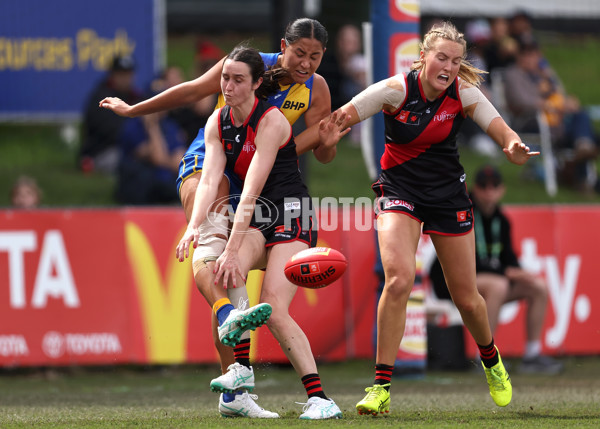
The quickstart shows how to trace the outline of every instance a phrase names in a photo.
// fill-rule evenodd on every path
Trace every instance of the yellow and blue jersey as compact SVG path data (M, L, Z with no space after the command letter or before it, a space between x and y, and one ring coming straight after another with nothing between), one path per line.
M292 125L298 120L303 113L307 111L311 104L314 75L305 82L301 84L295 83L288 85L280 85L280 90L267 98L268 103L280 109L288 121ZM181 161L179 167L179 173L176 184L179 193L183 181L188 177L202 170L205 154L204 129L200 129L198 135L191 144ZM260 53L267 69L276 64L280 53ZM222 108L225 104L222 94L219 94L216 109Z

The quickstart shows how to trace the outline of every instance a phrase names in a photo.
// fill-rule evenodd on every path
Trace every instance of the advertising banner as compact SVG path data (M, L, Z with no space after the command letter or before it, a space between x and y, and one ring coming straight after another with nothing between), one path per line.
M146 364L209 363L217 362L210 326L211 310L195 287L189 259L182 264L175 259L174 250L185 228L185 219L180 208L125 208L106 210L49 210L27 211L0 210L0 366L97 365L128 363ZM514 241L523 266L544 276L550 288L543 338L544 353L555 355L600 354L600 308L600 292L596 286L597 269L596 256L600 233L594 227L600 220L600 209L592 207L506 207L513 222ZM289 310L309 338L315 357L322 362L374 357L373 340L378 279L373 270L376 254L372 211L365 207L337 211L322 206L320 213L319 245L338 249L347 257L347 272L331 286L317 290L299 288ZM504 356L519 356L525 348L525 303L504 306L496 337ZM263 327L253 333L252 360L284 363L288 360L267 328ZM248 288L251 305L258 303L263 272L254 270L249 277ZM404 345L424 338L414 323ZM474 354L470 339L466 347Z
M0 1L0 93L2 97L0 104L0 120L32 119L49 120L73 119L79 116L89 92L105 74L113 57L117 55L130 55L136 60L136 83L139 88L145 87L162 65L162 52L164 40L164 13L160 13L164 0L106 0L99 2L67 0L40 1L36 0Z

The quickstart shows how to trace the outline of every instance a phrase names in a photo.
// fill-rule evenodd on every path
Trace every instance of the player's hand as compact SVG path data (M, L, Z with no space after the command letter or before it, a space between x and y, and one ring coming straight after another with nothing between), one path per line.
M117 97L107 97L99 102L99 107L104 108L111 110L115 113L120 116L127 117L134 117L131 113L131 106L119 98Z
M223 288L226 289L230 287L235 288L242 285L237 284L237 279L240 278L245 282L245 277L243 272L241 271L239 257L237 252L226 249L217 260L215 264L215 284L218 284L221 279L222 279Z
M198 227L192 227L188 225L188 227L185 232L176 248L176 258L181 262L182 262L189 257L189 248L192 243L194 250L198 245L199 235L200 235Z
M532 152L528 146L522 142L518 141L512 141L507 147L503 149L503 151L510 162L515 164L520 165L524 164L528 159L534 156L538 156L541 152Z
M347 126L351 116L345 112L336 110L327 118L320 121L319 126L319 132L320 144L326 148L332 147L336 145L342 137L346 135L352 129Z

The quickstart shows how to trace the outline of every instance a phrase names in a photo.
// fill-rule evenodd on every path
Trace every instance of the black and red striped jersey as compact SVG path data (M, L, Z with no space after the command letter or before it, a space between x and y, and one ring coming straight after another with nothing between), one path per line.
M372 186L383 183L393 187L397 194L409 201L426 205L442 207L456 205L461 193L465 198L465 206L470 203L466 194L464 169L460 163L457 145L457 134L465 116L459 96L457 79L436 99L432 101L426 100L419 76L419 71L415 70L404 75L406 91L405 102L393 113L384 112L385 136L385 150L381 160L381 173L379 181Z
M221 140L226 157L226 169L233 173L243 182L246 177L247 172L256 150L255 140L258 127L261 120L269 110L278 108L270 105L267 101L255 98L253 110L243 124L238 125L234 123L230 106L224 106L219 113L219 129ZM260 196L274 202L280 201L287 197L301 197L308 196L307 189L301 178L295 144L290 125L290 139L280 147L273 166L264 186Z

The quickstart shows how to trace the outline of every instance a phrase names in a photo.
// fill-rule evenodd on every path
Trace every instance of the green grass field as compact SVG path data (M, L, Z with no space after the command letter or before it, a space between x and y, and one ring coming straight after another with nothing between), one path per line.
M0 428L189 428L206 427L218 428L239 427L306 427L313 424L323 428L342 427L497 428L562 428L569 427L594 428L600 426L600 366L597 358L565 358L566 370L564 374L552 377L512 374L514 393L512 403L504 409L495 406L489 395L483 372L474 369L464 372L428 372L423 380L393 379L391 413L386 417L359 416L354 409L355 403L363 397L363 388L372 383L372 362L358 361L319 365L326 393L337 401L345 417L336 421L307 422L297 419L303 407L295 402L306 402L306 395L292 367L256 365L256 390L261 406L279 413L281 420L228 419L220 417L217 410L218 396L208 390L209 380L218 375L217 366L196 366L153 368L123 368L98 369L70 368L61 370L5 372L0 379Z

